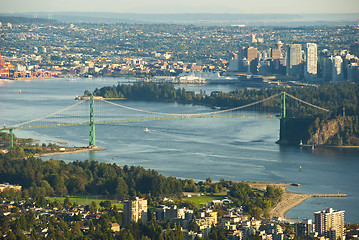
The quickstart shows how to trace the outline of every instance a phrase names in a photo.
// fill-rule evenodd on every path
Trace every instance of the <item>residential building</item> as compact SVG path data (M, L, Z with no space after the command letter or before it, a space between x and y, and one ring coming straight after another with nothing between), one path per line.
M8 183L3 183L5 184L0 184L0 192L2 192L6 189L14 189L16 191L21 191L22 187L23 186L13 185L12 185Z
M317 67L318 63L317 48L317 44L313 43L307 43L306 48L307 48L306 61L306 70L305 75L307 79L311 79L316 78L318 71Z
M331 56L332 68L332 77L331 81L334 82L338 82L343 81L343 60L341 56L334 56L336 57Z
M303 221L301 222L295 223L295 232L297 237L306 237L310 236L314 234L314 225L312 219L303 219Z
M124 203L123 218L123 222L125 226L132 222L137 222L140 220L144 222L148 221L147 220L147 200L140 198L136 197L136 198L129 200L125 200Z
M331 240L343 239L344 235L344 211L333 210L332 208L328 208L323 211L314 212L315 226L315 230L319 235L324 236L330 239Z

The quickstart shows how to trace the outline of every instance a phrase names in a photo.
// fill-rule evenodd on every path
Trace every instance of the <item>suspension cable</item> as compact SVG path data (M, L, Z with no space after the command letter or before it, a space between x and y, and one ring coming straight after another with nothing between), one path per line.
M81 104L87 100L82 100L72 105L58 111L50 114L46 116L32 120L25 122L14 125L13 126L13 127L17 127L27 124L38 121L42 120L49 117L53 116L57 114L59 114L72 108L80 104Z
M184 114L166 113L156 112L138 109L126 106L112 102L102 99L99 100L119 107L135 111L139 112L143 112L153 114L163 115L174 116L197 116L206 115L217 114L221 113L234 111L249 107L263 102L267 101L280 95L280 93L279 93L265 99L257 101L252 103L237 107L229 109L218 111L207 112L203 113L189 114Z
M293 99L305 104L315 108L319 109L323 111L329 112L330 110L323 108L320 107L312 104L300 99L295 97L290 94L286 93L286 96L288 96L292 98Z

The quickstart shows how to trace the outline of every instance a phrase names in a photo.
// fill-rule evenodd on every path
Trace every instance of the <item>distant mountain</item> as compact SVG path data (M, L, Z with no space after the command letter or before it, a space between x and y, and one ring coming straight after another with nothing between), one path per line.
M359 13L355 14L223 14L196 13L178 14L150 14L128 13L118 13L98 12L94 13L86 12L60 12L46 13L48 12L30 13L22 13L12 14L12 16L32 17L44 18L46 19L50 17L55 20L72 23L86 22L91 23L157 23L180 24L211 25L237 25L260 26L292 26L315 25L349 25L356 24L359 17Z

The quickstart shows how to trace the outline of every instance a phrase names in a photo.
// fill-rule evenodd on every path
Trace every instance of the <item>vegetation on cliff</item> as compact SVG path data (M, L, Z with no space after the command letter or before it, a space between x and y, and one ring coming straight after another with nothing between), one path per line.
M321 121L317 118L312 125L310 129L311 137L308 141L308 144L320 145L341 146L359 146L359 125L358 116L350 116L348 117L339 117L325 121Z

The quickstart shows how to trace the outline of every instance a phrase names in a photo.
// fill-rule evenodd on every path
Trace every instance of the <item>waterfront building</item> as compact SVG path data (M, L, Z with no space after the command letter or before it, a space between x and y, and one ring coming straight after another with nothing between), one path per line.
M138 222L140 219L143 223L147 221L147 200L137 197L136 198L124 201L123 220L124 225L127 226L132 222Z
M298 77L296 78L300 77L301 73L301 55L302 49L300 44L290 44L287 46L286 65L286 74L287 76Z
M0 53L0 78L8 78L10 75L10 69L14 68L14 66L10 64L5 63L5 62L2 58Z
M318 72L317 67L318 62L317 49L317 44L313 43L307 43L306 48L307 48L306 61L306 70L305 75L307 79L311 79L316 78Z
M333 210L332 208L328 208L323 211L314 212L315 226L315 230L319 235L324 236L330 239L331 240L343 239L344 237L344 211Z

